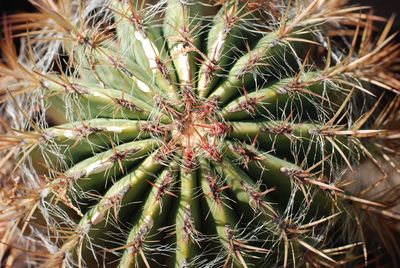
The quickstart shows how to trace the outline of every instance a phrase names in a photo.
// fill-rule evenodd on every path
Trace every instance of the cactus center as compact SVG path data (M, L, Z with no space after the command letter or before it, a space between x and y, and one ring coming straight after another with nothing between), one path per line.
M221 145L224 138L231 128L224 122L220 113L217 100L213 99L201 99L194 93L192 87L185 87L181 98L171 101L157 95L155 102L158 111L167 116L171 119L171 123L163 125L159 123L151 126L146 125L147 130L153 135L162 140L163 145L156 156L158 160L167 164L171 155L177 151L181 152L182 163L185 168L189 170L196 168L199 158L205 158L216 161L219 161L222 155ZM169 139L165 137L170 135Z

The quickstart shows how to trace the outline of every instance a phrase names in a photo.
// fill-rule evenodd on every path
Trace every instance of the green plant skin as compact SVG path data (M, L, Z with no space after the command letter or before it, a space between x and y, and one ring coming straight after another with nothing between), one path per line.
M92 11L92 18L82 17L67 24L61 19L63 15L41 2L35 4L61 28L62 49L69 57L66 73L40 74L40 88L45 100L45 112L51 126L40 128L40 139L28 155L35 169L46 181L39 194L36 218L44 220L48 226L49 239L58 249L44 266L83 267L222 267L311 267L338 266L341 262L356 265L362 255L363 233L352 233L366 204L364 199L351 196L342 185L341 172L360 158L362 140L351 134L338 134L344 130L351 130L360 116L352 112L351 100L355 91L366 91L371 85L362 77L353 77L353 69L340 67L358 59L356 54L332 59L336 52L325 46L326 30L334 27L332 22L353 13L337 10L325 12L324 5L297 3L281 9L282 18L275 18L264 9L256 11L243 1L226 1L215 14L205 3L170 0L152 5L143 4L139 1L110 0ZM365 92L356 97L370 98ZM309 56L320 53L319 58ZM347 251L335 250L342 247Z

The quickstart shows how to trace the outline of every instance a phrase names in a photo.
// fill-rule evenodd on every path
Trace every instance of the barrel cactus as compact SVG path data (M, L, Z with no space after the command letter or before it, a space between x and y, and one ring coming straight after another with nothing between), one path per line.
M397 199L397 187L374 192L381 179L366 185L344 173L368 157L379 167L376 156L383 151L383 159L389 160L384 140L399 138L396 130L385 130L395 119L392 112L398 102L399 81L393 73L399 52L390 34L390 21L381 35L374 39L373 22L379 18L361 13L362 8L342 6L338 1L227 1L213 2L166 0L153 3L132 0L76 1L30 0L38 9L38 13L14 15L3 20L6 26L4 46L5 62L0 66L3 133L1 139L4 161L15 184L1 196L7 201L0 219L13 222L2 243L25 250L30 264L48 267L287 267L319 267L392 262L385 256L398 254L398 244L394 225L400 218L391 208ZM13 50L12 34L22 37L19 57Z

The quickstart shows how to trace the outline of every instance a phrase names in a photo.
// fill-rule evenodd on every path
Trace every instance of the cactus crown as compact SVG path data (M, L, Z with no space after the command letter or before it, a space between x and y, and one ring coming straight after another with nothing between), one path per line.
M392 191L370 197L368 188L353 190L341 172L369 153L375 138L395 138L392 132L379 129L392 120L389 108L379 108L380 100L373 98L400 86L390 71L398 55L397 45L392 44L388 26L377 41L372 41L373 16L359 15L359 8L347 8L325 1L226 1L213 5L204 2L168 0L150 4L140 1L111 0L103 1L32 1L40 11L30 23L21 15L12 16L13 30L28 29L25 57L18 62L11 49L10 38L6 39L8 65L0 65L7 91L2 97L6 116L14 119L2 140L6 151L17 155L17 170L22 170L27 187L18 189L28 216L16 218L27 238L35 238L36 244L26 242L31 248L44 247L52 254L49 258L35 260L46 265L144 267L215 267L330 266L357 262L378 261L380 240L385 240L387 250L396 246L391 233L375 226L380 215L396 220L400 216L388 210L390 201L396 197ZM347 42L336 37L338 33L354 37L348 49L339 50L337 44ZM366 242L370 231L380 234Z

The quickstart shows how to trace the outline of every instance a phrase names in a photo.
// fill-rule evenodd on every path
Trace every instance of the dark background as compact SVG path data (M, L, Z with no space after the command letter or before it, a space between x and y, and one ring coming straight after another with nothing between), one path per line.
M388 18L392 15L396 15L396 19L395 23L394 28L396 31L400 31L400 0L350 0L351 3L354 3L360 5L364 5L373 7L374 10L377 15L382 16Z
M373 6L377 14L381 16L390 17L391 14L395 13L400 14L400 0L351 0L350 2L359 4L360 5L368 5ZM7 13L15 13L21 11L28 11L33 10L31 5L28 2L28 0L0 0L0 15ZM400 17L396 22L395 28L400 30Z
M5 14L16 13L22 11L30 11L34 10L27 0L0 0L0 16Z

